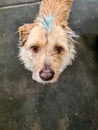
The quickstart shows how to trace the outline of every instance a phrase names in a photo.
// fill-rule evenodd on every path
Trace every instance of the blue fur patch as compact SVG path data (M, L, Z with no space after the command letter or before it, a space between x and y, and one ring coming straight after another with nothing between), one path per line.
M43 17L40 22L40 25L44 28L45 28L48 33L51 32L53 23L53 16L49 15L51 16L43 16Z

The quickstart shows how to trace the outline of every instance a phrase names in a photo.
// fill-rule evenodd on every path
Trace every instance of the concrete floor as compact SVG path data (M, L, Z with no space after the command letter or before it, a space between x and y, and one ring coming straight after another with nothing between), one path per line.
M76 45L77 53L77 57L72 66L68 67L63 73L57 82L53 84L44 85L37 83L31 79L31 74L27 71L24 68L19 61L17 57L18 53L18 35L17 31L18 27L24 23L29 23L33 21L38 11L39 6L39 2L34 1L30 0L14 0L16 1L8 0L1 0L0 3L0 130L98 130L98 0L74 0L72 8L69 19L69 24L76 33L80 35L80 37L78 40L79 44Z

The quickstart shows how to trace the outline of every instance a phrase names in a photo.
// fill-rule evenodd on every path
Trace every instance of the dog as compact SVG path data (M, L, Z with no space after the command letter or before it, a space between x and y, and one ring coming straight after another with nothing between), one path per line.
M19 27L18 31L19 31L20 42L19 49L19 57L26 69L30 70L32 73L32 79L38 82L43 83L52 83L56 81L63 70L69 65L71 65L73 60L74 60L76 52L75 49L75 41L73 40L73 36L75 36L74 32L69 27L67 22L73 0L42 0L37 18L35 19L33 23L27 24L25 24Z

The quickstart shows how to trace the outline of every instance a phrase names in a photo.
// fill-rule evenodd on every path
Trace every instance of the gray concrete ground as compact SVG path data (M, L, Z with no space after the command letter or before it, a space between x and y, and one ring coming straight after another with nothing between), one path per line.
M37 14L39 6L39 2L28 0L14 0L16 1L8 0L1 0L0 3L0 130L98 130L98 69L98 0L74 0L72 8L69 19L69 24L76 33L80 35L80 37L78 40L79 44L75 46L77 50L77 55L76 59L73 63L73 65L67 68L60 77L58 81L54 84L44 85L37 83L31 79L31 74L26 70L23 67L19 61L17 56L18 54L18 35L17 31L18 27L24 23L29 23L33 21ZM26 2L28 4L23 4Z

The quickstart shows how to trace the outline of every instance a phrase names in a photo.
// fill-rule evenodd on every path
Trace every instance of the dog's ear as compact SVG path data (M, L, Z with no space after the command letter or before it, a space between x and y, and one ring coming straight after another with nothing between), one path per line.
M26 41L31 29L33 28L34 24L25 24L21 26L18 28L18 29L20 40L20 46L23 46Z

